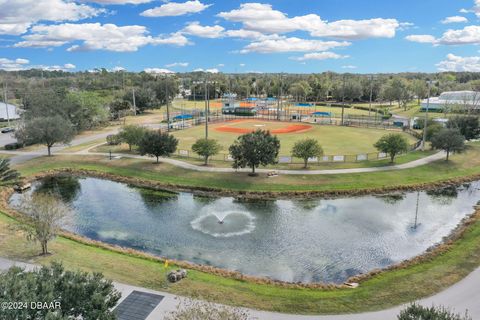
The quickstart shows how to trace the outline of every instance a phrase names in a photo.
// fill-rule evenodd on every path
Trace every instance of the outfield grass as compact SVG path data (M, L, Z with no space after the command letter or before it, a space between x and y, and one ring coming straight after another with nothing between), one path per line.
M378 129L361 128L334 126L328 126L312 125L311 129L304 132L284 134L278 134L281 144L280 155L291 155L291 150L295 142L307 138L316 138L322 146L326 155L352 155L356 154L376 152L373 144L384 135L390 133L389 131ZM172 133L179 139L178 149L189 150L196 140L205 136L205 126L198 126ZM224 122L219 124L211 124L209 127L209 138L218 140L223 147L222 153L228 153L228 148L239 135L238 133L220 132L215 128L229 124ZM257 128L264 129L274 129L278 127L287 126L293 123L283 123L263 121L259 120L255 121L246 121L242 123L234 123L230 125L233 127L239 127L253 129ZM401 133L412 145L416 139L405 133ZM260 123L266 124L266 127L254 127Z

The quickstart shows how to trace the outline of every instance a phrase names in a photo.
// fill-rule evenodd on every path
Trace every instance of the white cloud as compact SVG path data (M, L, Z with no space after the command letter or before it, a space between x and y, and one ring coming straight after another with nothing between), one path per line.
M410 35L405 38L405 39L412 42L425 43L430 43L434 44L436 41L435 37L431 35Z
M442 24L461 23L465 23L469 21L468 20L466 17L460 16L450 16L452 17L448 17L441 21Z
M473 25L471 26L467 26L462 29L450 29L443 33L442 37L436 38L431 35L413 35L405 37L407 40L412 41L423 43L431 43L435 45L464 45L471 44L476 45L480 44L480 26Z
M348 56L339 55L339 54L332 52L326 51L324 52L317 52L304 54L302 57L294 57L290 58L290 59L298 61L315 60L339 59L349 58L348 57Z
M182 33L199 37L206 38L219 38L223 36L223 32L225 29L221 26L217 25L213 26L203 26L198 22L190 22L185 28L181 30L181 34Z
M114 24L87 23L83 24L73 24L68 23L57 25L39 25L32 28L30 34L23 36L24 41L19 42L14 45L16 47L56 47L68 44L75 43L66 50L72 52L78 51L101 50L106 50L120 52L129 52L136 51L141 47L149 44L156 45L167 45L184 46L189 43L187 38L181 34L177 33L164 37L153 37L149 35L146 27L137 25L127 26L118 26ZM78 40L81 44L77 44Z
M225 64L218 64L217 67L221 67L219 68L224 67L225 67Z
M171 74L175 73L175 72L168 69L160 68L147 68L143 70L147 73L154 74Z
M165 65L167 68L176 67L188 67L189 63L187 62L177 62L173 63L167 64Z
M439 40L438 38L438 43L443 44L449 45L470 44L480 44L480 26L476 26L472 25L459 30L447 30Z
M212 73L216 74L214 73L219 73L219 69L215 68L208 69L198 68L196 69L194 69L193 72L201 72Z
M0 58L0 70L13 71L25 70L30 69L39 69L51 71L66 71L71 70L77 67L73 64L69 63L62 65L54 65L50 66L42 65L31 65L29 59L18 58L14 60L5 58Z
M76 68L76 66L72 64L68 63L68 64L63 65L59 65L45 66L47 65L30 66L29 68L46 70L47 71L68 71Z
M106 11L102 9L97 9L84 4L77 4L71 1L57 0L26 0L18 1L0 0L0 34L4 34L19 35L26 32L32 25L40 21L51 21L55 22L70 21L75 21L96 16Z
M83 0L83 2L91 2L104 5L114 5L133 4L141 4L148 3L153 1L155 0Z
M397 29L400 27L400 23L395 19L386 19L380 18L365 20L342 20L331 22L323 21L317 14L311 14L290 18L284 13L278 10L274 10L270 4L252 3L245 3L240 5L240 8L227 12L222 12L217 15L229 21L242 23L244 29L268 34L271 33L287 33L297 31L308 31L312 36L323 37L329 37L347 39L358 39L383 37L390 38L394 37Z
M191 13L198 13L206 9L212 5L208 5L204 4L197 0L189 1L182 3L170 2L155 8L149 9L141 13L142 16L151 17L179 16Z
M376 18L377 19L363 20L341 20L322 25L310 30L312 36L341 38L354 40L370 38L392 38L395 36L397 28L400 26L398 21L394 19L390 19Z
M345 65L341 67L344 69L356 69L359 67L352 65Z
M273 34L267 35L257 31L242 29L238 29L236 30L228 30L224 32L224 35L230 37L234 38L247 39L259 40L272 39L277 39L281 37L277 34Z
M29 64L29 60L20 58L13 60L5 58L0 58L0 70L13 71L21 70L25 68L25 65Z
M119 66L116 66L110 70L113 72L118 72L125 71L127 70L123 67Z
M457 56L453 54L448 54L446 60L442 61L436 65L439 71L445 72L447 71L462 72L480 72L480 57L476 56L470 57L463 57Z
M244 67L247 65L244 63L240 63L239 65L240 67Z
M339 47L345 47L351 45L351 43L343 41L344 42L332 41L310 40L302 39L294 37L289 38L284 38L276 40L267 40L259 41L251 43L242 49L240 53L248 53L252 52L263 53L290 52L301 52L324 51Z

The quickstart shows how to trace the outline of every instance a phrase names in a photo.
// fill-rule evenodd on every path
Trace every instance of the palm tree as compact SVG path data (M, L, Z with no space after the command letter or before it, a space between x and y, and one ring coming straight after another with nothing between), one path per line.
M20 176L20 174L15 170L10 168L10 160L7 158L0 158L0 186L4 186L11 185L17 182Z

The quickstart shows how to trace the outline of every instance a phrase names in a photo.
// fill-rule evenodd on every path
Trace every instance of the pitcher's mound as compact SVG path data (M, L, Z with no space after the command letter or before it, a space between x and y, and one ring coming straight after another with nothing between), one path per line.
M303 124L292 124L284 122L265 121L257 120L240 119L238 120L233 120L223 124L214 127L215 131L242 134L249 133L259 129L264 130L269 130L273 134L277 134L298 133L308 131L313 127L311 125Z

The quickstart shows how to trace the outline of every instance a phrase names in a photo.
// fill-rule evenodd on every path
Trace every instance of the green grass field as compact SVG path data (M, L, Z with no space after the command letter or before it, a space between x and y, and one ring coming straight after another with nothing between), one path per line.
M311 129L305 132L298 133L278 134L281 144L280 155L289 155L295 142L307 138L316 138L322 146L325 155L347 155L376 152L376 150L373 145L379 138L389 133L389 131L373 129L335 126L322 126L314 125ZM205 136L205 126L198 126L184 130L172 133L179 139L178 149L189 150L196 140ZM220 132L214 129L225 124L221 124L211 124L209 128L209 137L218 140L223 147L222 153L228 153L228 148L240 134L225 132ZM231 125L234 127L248 128L254 130L255 128L264 129L275 129L282 126L288 126L290 123L261 122L267 125L264 127L254 127L260 123L257 121L247 121L240 124L236 123ZM401 133L408 139L409 143L413 144L415 140L411 135Z

